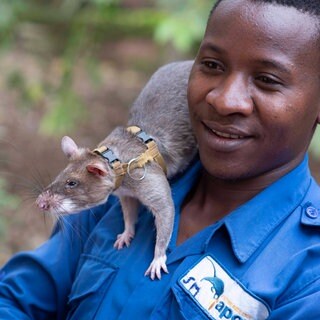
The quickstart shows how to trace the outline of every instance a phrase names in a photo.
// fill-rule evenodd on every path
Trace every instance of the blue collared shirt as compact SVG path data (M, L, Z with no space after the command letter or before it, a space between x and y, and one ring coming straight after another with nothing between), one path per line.
M220 221L204 229L180 245L176 246L181 204L197 178L201 165L197 162L183 174L172 182L172 191L176 212L174 230L167 254L169 274L164 274L161 280L151 280L143 275L152 260L155 240L155 232L153 216L141 206L135 236L129 248L117 250L112 247L117 234L122 232L123 222L119 201L112 196L107 203L93 210L66 217L56 228L49 240L35 251L16 254L0 271L0 319L50 319L95 320L162 319L231 319L235 320L250 319L320 319L320 243L320 189L310 175L307 156L299 166Z

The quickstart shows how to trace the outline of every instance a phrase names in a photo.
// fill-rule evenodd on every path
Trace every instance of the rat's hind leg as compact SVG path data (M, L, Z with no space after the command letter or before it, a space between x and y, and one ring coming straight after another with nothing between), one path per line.
M144 187L147 192L140 198L141 202L149 208L155 217L156 235L156 241L153 260L144 275L149 275L152 280L156 278L161 279L161 271L168 273L166 262L167 259L166 252L172 233L174 220L174 206L171 194L171 189L166 176L163 174L158 174L151 177L149 175Z
M119 234L117 237L117 239L114 244L114 247L118 249L122 249L125 245L126 246L128 247L135 234L135 224L137 220L139 202L137 199L130 197L126 196L122 196L121 198L120 196L120 201L123 213L124 221L124 229L123 233Z

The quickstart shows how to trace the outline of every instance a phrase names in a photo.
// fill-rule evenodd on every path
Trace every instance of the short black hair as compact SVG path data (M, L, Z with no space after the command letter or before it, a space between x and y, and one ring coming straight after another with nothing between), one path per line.
M320 19L320 1L318 0L249 0L255 3L263 3L280 5L288 7L292 7L304 13L307 13ZM213 12L219 4L220 3L225 0L217 0L210 13L209 18L210 18Z

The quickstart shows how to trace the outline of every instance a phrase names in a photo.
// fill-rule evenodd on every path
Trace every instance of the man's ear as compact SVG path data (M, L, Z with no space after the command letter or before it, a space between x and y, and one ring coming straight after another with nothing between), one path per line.
M97 162L98 163L93 163L86 166L87 171L92 174L99 176L106 176L108 172L107 171L103 165Z

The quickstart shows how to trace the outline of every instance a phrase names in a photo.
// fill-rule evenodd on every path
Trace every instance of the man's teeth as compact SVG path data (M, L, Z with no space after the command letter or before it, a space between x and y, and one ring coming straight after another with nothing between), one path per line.
M219 136L224 138L235 139L241 139L245 137L243 136L232 134L225 133L219 132L215 130L211 129L212 132Z

